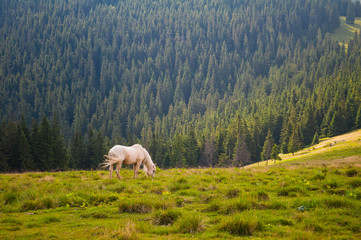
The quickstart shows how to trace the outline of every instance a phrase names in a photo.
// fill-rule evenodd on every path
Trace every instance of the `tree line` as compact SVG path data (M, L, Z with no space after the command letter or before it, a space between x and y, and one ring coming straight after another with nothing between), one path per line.
M20 121L15 121L3 122L0 127L0 172L7 172L42 171L54 171L70 169L88 169L97 168L98 164L102 161L105 150L105 145L103 135L99 132L90 129L86 139L85 140L82 134L76 133L70 148L66 146L60 127L58 119L56 115L52 117L51 121L44 115L41 122L33 121L29 127L23 115Z
M62 161L55 161L51 152L44 158L57 165L41 168L32 154L36 170L71 168L78 169L94 169L109 147L115 144L131 145L139 142L149 150L153 159L162 167L237 166L275 157L277 152L293 152L312 143L314 138L334 135L360 127L360 92L359 61L360 37L357 33L346 49L331 39L328 33L340 26L339 14L346 15L348 2L335 0L266 0L244 1L194 0L184 1L166 0L144 1L90 0L67 1L5 0L0 2L0 103L0 115L4 123L1 131L9 129L21 136L21 131L15 130L21 122L24 126L35 121L41 126L44 116L49 119L55 115L59 134L67 153ZM7 152L4 156L10 170L25 170L18 159L13 165ZM32 139L25 136L30 147Z

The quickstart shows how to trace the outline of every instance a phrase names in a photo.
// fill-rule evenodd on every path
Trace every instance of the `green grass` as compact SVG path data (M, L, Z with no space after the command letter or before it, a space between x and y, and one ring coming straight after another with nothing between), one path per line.
M252 239L331 239L361 239L361 168L359 148L361 130L335 138L324 140L319 144L292 155L282 156L286 158L275 165L245 168L211 169L179 169L159 170L155 179L147 178L142 172L138 179L133 179L133 172L129 169L122 169L123 180L108 179L108 171L78 171L49 173L0 174L0 239L190 239L229 239L233 238Z
M354 24L347 24L346 21L346 17L342 16L340 18L341 24L339 28L334 31L335 32L331 34L332 37L341 44L345 44L346 48L347 47L349 40L354 37L355 30L359 32L361 27L361 18L355 18L355 20Z

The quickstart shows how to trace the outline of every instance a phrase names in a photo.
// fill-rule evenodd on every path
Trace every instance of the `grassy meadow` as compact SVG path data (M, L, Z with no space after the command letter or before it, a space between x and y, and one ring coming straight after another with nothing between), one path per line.
M340 16L340 21L341 23L339 28L334 31L335 32L331 34L332 37L341 44L345 44L346 48L347 48L349 40L354 37L355 32L357 31L359 32L361 28L361 18L355 18L355 20L354 24L347 24L346 21L346 17L344 16Z
M360 163L361 131L351 133L352 137L325 140L319 144L295 154L284 156L284 160L275 165L255 166L247 168L181 169L158 170L155 179L147 178L142 171L138 179L132 179L133 173L129 168L121 170L122 180L114 179L110 180L107 171L79 171L12 174L0 174L0 239L187 239L191 238L206 239L232 239L236 238L269 239L361 239L361 167Z

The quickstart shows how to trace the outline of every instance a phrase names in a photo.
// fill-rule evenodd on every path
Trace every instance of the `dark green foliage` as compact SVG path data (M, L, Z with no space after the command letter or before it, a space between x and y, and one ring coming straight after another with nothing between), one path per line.
M219 228L221 231L225 231L230 233L234 235L243 236L249 236L253 235L255 231L260 230L262 229L263 225L255 216L249 216L235 215L224 220L221 224Z
M349 44L347 52L327 35L340 25L339 12L346 16L348 6L354 6L356 16L360 15L360 3L350 4L346 1L310 0L230 1L174 1L55 1L47 2L2 0L0 9L0 94L0 116L4 121L21 119L21 128L12 123L2 125L0 144L0 171L11 171L63 169L68 168L95 169L110 146L117 144L129 145L140 143L149 149L152 158L160 167L239 166L270 158L273 144L278 144L282 153L293 152L311 143L316 130L323 137L342 133L360 127L360 55L360 37L356 35ZM34 122L27 132L25 122ZM270 132L274 142L267 141Z
M22 118L20 123L11 121L6 125L2 126L1 130L3 133L0 139L0 171L23 171L46 170L65 169L68 165L68 153L55 115L52 122L51 125L45 115L41 121L40 128L36 121L33 121L31 129L30 130L24 118Z
M158 210L158 211L154 213L153 222L154 224L159 225L169 225L174 223L181 215L181 213L177 210L171 209L167 209L165 210Z
M352 0L348 0L346 16L346 23L349 24L353 24L355 19L355 5Z
M319 143L319 137L317 132L315 132L311 145L314 145Z

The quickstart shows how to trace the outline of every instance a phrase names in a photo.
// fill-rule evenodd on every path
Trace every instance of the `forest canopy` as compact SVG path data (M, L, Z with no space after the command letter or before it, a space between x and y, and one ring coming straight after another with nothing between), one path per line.
M53 1L31 0L2 0L0 4L0 116L2 120L0 146L0 170L23 170L61 168L96 168L107 148L115 144L129 145L139 142L149 150L154 161L161 167L232 166L236 166L271 158L272 148L284 153L293 152L312 143L315 137L333 136L361 126L360 37L357 33L346 49L330 38L329 33L340 26L339 14L346 15L349 2L341 0L243 0L230 1L210 0L152 0L136 1L99 0ZM57 130L53 137L60 136L66 152L62 165L46 166L37 165L34 149L27 153L34 163L31 168L22 167L23 158L18 149L14 159L10 156L6 138L8 128L17 133L15 144L19 145L22 132L12 125L27 127L30 133L36 131L33 126L42 124L45 119L53 119ZM92 144L99 145L92 161L88 162L78 154L86 149L95 149ZM354 5L356 18L361 15L358 1ZM22 137L31 147L31 136Z

